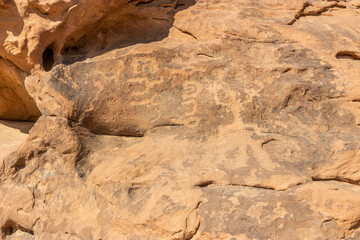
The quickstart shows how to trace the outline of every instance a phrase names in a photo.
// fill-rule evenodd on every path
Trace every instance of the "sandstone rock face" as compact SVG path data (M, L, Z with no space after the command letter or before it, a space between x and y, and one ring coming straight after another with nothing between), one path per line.
M168 0L151 2L147 0L128 1L124 0L97 1L89 0L82 1L78 0L47 0L43 1L35 0L12 0L0 2L0 17L3 22L0 27L0 60L5 59L14 64L19 68L17 72L28 74L38 70L44 70L49 71L55 62L70 63L82 59L85 55L94 56L106 51L138 42L146 42L163 39L167 35L173 21L174 14L179 10L191 4L192 0L188 0L178 4ZM34 119L40 115L35 105L23 88L22 82L26 76L23 76L19 79L10 76L4 76L0 83L4 82L5 89L1 89L0 96L0 105L4 110L0 110L0 118L23 120ZM1 66L2 71L8 72L13 70ZM16 84L16 88L11 86Z
M3 107L35 100L41 115L25 140L25 135L11 135L8 121L0 131L8 139L0 143L0 149L9 149L0 155L0 228L3 239L293 239L360 239L360 90L359 14L360 2L353 0L344 1L298 0L285 1L263 0L256 1L238 0L139 0L135 1L61 0L29 1L11 0L0 2L0 14L8 23L0 26L1 54L5 87L18 86L11 96L0 103ZM32 98L9 101L25 89ZM17 114L29 112L25 106ZM17 75L9 70L9 65L17 71ZM13 111L4 112L8 117Z
M36 120L40 114L39 110L36 106L34 101L29 95L24 86L24 81L26 74L12 63L6 60L0 58L0 119L19 120Z
M1 136L0 143L0 162L3 163L3 159L10 153L18 148L21 144L21 143L25 141L28 135L29 130L33 125L33 123L25 122L16 122L0 120L0 132ZM3 164L1 164L0 168L0 172L3 172Z

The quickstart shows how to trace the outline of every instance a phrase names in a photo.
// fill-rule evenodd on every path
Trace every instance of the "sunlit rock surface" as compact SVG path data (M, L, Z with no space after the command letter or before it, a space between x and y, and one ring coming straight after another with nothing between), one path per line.
M19 120L38 120L29 132L13 122L0 122L0 184L0 226L3 239L295 239L360 239L360 213L360 51L359 47L360 1L246 0L128 0L27 0L0 1L0 57L0 83L4 83L7 98L0 98L0 118ZM30 101L33 111L28 110Z

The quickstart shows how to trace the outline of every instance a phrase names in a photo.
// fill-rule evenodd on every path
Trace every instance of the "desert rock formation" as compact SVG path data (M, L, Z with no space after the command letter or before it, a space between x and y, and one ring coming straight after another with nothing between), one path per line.
M32 123L0 121L0 228L3 239L291 239L360 239L360 30L360 0L257 0L26 0L1 0L0 5L0 119L37 121L32 128Z

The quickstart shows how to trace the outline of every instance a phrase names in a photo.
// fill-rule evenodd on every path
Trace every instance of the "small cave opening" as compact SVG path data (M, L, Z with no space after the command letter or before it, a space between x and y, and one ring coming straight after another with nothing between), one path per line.
M14 234L17 230L17 228L15 222L11 220L7 220L3 227L1 229L2 235L5 236L9 236Z
M1 229L1 235L6 238L6 236L10 236L14 234L18 231L20 231L28 234L33 236L34 234L35 233L31 230L23 227L19 225L13 221L12 220L8 220Z
M7 236L12 235L15 231L16 233L16 228L12 226L7 226L9 227L4 227L2 230L3 235Z
M53 66L54 62L54 52L52 47L50 44L44 51L42 55L43 65L44 68L47 72L51 70Z

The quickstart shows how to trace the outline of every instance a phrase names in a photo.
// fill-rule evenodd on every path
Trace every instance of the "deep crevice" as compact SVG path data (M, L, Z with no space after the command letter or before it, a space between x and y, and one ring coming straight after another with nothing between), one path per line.
M198 40L196 36L190 32L186 30L180 28L176 26L174 26L176 29L185 34L190 36L196 40Z
M53 66L54 62L54 53L52 45L49 45L44 51L42 55L43 65L43 67L47 72L51 70Z
M349 179L338 177L324 178L316 176L313 176L311 177L313 181L336 181L342 183L346 183L358 186L360 185L360 181L356 181Z
M276 139L272 138L267 140L266 140L262 143L262 147L265 147L263 146L271 142L276 141L278 141Z
M321 16L323 13L335 8L339 8L342 9L347 7L337 2L328 6L322 7L315 11L312 11L305 13L306 8L310 6L314 6L311 3L307 2L305 2L300 10L296 13L294 17L287 25L292 25L302 17L311 16Z
M194 185L197 187L199 187L204 188L209 186L210 185L214 184L215 182L211 180L207 181L203 181L197 184Z

